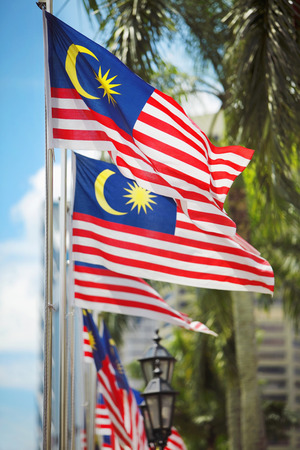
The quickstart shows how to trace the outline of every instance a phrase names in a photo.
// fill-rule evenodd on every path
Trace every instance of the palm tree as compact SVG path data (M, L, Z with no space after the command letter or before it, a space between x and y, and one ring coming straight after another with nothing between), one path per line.
M255 236L259 233L272 241L272 232L286 229L288 220L290 229L296 226L296 216L299 212L299 193L295 188L295 173L291 169L294 165L294 147L299 139L299 124L297 111L299 102L299 86L300 54L294 25L295 13L290 1L242 1L233 2L233 9L227 17L227 21L232 37L227 47L225 65L229 78L230 84L227 113L228 123L228 134L247 146L257 148L256 155L245 177L248 196L251 206L248 211L264 211L264 220L257 224ZM249 353L251 339L254 340L253 317L253 304L249 299L235 298L234 307L236 339L241 390L243 443L244 449L265 448L264 431L259 426L260 418L252 412L258 413L255 376L251 368L255 362L249 363L250 359L255 357L254 352ZM253 419L256 419L257 435L253 433ZM252 399L247 397L249 392L254 392Z

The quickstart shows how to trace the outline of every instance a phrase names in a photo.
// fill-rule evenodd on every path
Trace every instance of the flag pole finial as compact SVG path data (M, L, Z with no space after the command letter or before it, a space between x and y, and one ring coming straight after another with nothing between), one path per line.
M42 10L45 10L46 8L46 2L36 2L37 6Z

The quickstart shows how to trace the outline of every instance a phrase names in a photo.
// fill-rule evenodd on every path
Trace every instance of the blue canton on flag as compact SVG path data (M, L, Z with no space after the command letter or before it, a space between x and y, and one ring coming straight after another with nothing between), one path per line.
M115 165L101 161L97 161L78 154L76 156L76 185L74 207L74 211L84 214L88 214L108 221L171 234L174 234L176 221L176 204L173 199L154 194L143 188L138 186L134 180L126 179Z

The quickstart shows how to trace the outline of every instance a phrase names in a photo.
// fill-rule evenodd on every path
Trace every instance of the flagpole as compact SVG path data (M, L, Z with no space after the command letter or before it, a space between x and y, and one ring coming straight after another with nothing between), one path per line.
M48 51L47 46L47 35L46 31L45 18L43 13L44 52L45 56L44 60L45 68L45 278L44 301L44 375L43 398L43 450L51 450L51 430L52 408L52 324L53 302L53 150L48 145L48 106L47 102L48 76L47 56ZM38 2L37 4L42 11L46 10L52 13L52 0L48 0L44 2Z
M75 328L74 324L75 318L74 316L75 312L73 306L71 311L68 315L70 319L69 332L70 354L70 428L71 426L70 433L70 449L75 450L75 391L75 332L74 334Z
M95 364L90 364L89 371L89 385L90 383L89 392L89 424L88 422L89 427L87 431L88 439L88 450L93 450L94 448L95 432L95 412L97 393L97 378L96 371L94 365Z
M67 306L66 283L66 226L67 204L67 189L66 185L67 179L67 149L61 149L61 191L59 215L60 243L60 305L59 309L60 331L60 449L64 450L68 448L67 442L68 432L67 434L68 424L68 396L67 373L68 369L67 334Z

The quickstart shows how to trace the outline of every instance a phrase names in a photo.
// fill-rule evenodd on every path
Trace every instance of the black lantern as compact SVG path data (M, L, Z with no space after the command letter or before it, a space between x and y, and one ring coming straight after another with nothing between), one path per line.
M143 357L139 359L142 369L146 384L153 378L153 374L155 367L155 361L159 359L160 365L159 365L161 372L161 378L168 381L168 383L171 383L174 367L176 360L168 351L168 350L159 343L161 339L158 333L159 330L156 330L155 335L153 339L154 345L149 348L145 353Z
M162 373L160 366L160 361L156 359L155 363L154 378L151 379L142 395L145 401L142 409L149 446L153 443L162 450L163 450L167 443L168 438L171 433L174 411L176 393L172 388L167 381L161 377Z
M148 409L144 400L140 405L141 410L144 420L145 431L146 433L148 444L149 446L153 445L154 447L154 442L155 440L153 432L151 423Z

